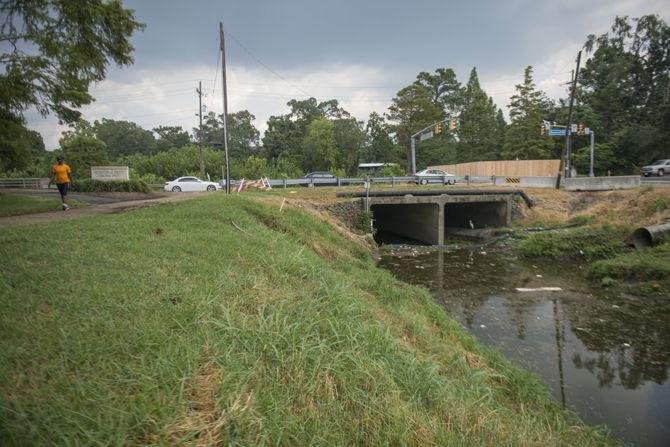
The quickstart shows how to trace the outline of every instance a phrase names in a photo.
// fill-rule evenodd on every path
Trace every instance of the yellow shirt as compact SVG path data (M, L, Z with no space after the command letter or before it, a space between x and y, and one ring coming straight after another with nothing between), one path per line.
M52 167L52 173L55 175L57 184L66 183L70 182L69 175L71 171L70 167L66 164L57 164Z

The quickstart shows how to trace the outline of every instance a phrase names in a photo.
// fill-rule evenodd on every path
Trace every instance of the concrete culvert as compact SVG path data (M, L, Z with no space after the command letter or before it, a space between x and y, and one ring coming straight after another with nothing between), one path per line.
M661 238L664 234L670 233L670 222L665 224L639 228L634 231L632 236L633 244L637 250L653 246L658 243Z

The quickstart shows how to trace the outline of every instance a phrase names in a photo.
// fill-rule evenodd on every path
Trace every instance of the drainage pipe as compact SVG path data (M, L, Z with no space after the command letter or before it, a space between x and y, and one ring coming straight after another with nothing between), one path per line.
M442 190L419 190L415 191L409 190L384 191L356 192L337 192L335 196L340 197L402 197L407 195L416 196L429 196L452 195L520 195L530 209L534 204L528 195L522 190L482 190L480 189L468 190L444 189Z
M639 228L634 231L632 237L633 243L636 249L640 249L650 247L658 243L662 236L667 233L670 233L670 223L663 224Z

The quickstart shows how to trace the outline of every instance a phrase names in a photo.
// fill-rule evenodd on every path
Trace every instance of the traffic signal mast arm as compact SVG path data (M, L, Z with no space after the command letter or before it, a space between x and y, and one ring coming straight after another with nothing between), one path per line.
M410 136L411 150L411 162L412 174L413 176L416 172L415 141L415 139L430 130L432 129L433 135L443 133L444 129L444 125L448 120L440 120L426 127L415 133ZM456 128L456 122L453 118L449 120L449 127L451 131ZM432 135L428 137L429 139Z

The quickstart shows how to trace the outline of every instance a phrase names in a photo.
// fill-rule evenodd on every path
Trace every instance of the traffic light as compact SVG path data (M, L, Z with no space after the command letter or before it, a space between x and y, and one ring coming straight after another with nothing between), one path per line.
M542 124L540 126L540 135L543 136L545 135L545 126L546 125Z
M441 122L439 122L435 124L434 129L434 134L441 134L444 130L444 124Z
M579 124L578 127L578 135L584 135L585 131L585 127L584 124Z
M449 129L451 130L455 130L457 126L456 121L455 119L450 119L449 125Z

